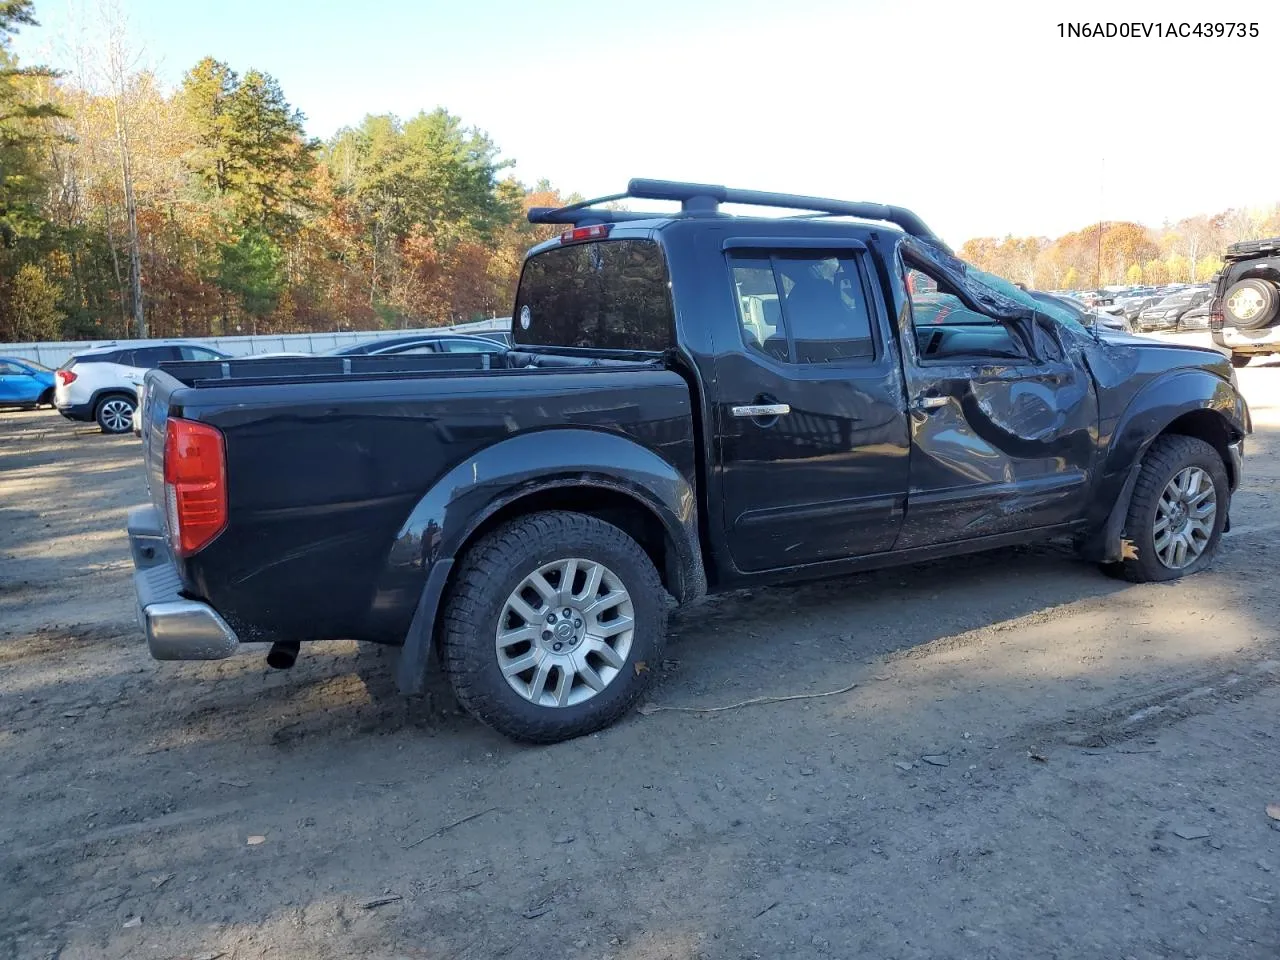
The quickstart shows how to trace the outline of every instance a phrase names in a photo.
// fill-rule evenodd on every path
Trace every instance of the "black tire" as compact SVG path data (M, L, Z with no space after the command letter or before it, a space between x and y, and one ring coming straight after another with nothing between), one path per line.
M37 402L37 406L42 405L53 408L55 404L55 396L53 388L49 388L43 393L42 393Z
M1249 363L1251 358L1251 354L1231 353L1230 358L1231 367L1239 369L1246 367Z
M620 529L595 517L569 512L542 512L515 519L484 537L468 551L459 568L445 608L441 645L441 659L458 702L473 716L511 739L535 743L553 743L589 734L610 725L630 709L642 695L661 660L665 640L668 600L654 565L639 544ZM604 688L579 704L564 706L538 705L514 690L501 671L496 648L496 631L509 597L527 576L545 565L571 558L582 558L606 566L631 596L634 624L630 648L616 675Z
M1247 278L1237 282L1229 288L1223 298L1224 322L1229 326L1233 326L1239 329L1261 329L1271 325L1280 311L1280 291L1275 284L1267 280L1255 278ZM1234 303L1239 310L1241 306L1233 299L1242 293L1246 295L1246 302L1255 306L1260 298L1261 303L1251 315L1241 317L1233 308Z
M1198 439L1177 434L1158 437L1145 455L1129 506L1123 536L1136 547L1138 556L1103 566L1105 572L1136 583L1170 581L1198 572L1211 562L1219 545L1230 503L1229 485L1225 466L1219 453L1209 444ZM1154 529L1158 503L1168 484L1180 472L1190 466L1202 467L1214 484L1217 507L1211 534L1200 556L1185 567L1173 568L1165 565L1156 554Z
M102 432L108 434L122 434L130 432L132 428L131 419L136 403L135 398L123 393L113 393L105 396L100 399L95 410L95 418ZM121 404L125 405L126 409Z

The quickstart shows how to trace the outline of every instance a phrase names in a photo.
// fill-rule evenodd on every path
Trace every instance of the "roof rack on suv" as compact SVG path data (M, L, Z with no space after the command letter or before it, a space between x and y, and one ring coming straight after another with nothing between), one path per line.
M681 216L721 216L720 204L735 204L807 211L816 216L846 216L895 224L908 234L928 241L950 251L916 214L904 208L877 203L845 201L792 194L730 188L725 186L638 178L630 180L626 192L592 199L557 208L538 207L529 210L528 219L533 223L581 226L671 217L667 212L639 212L599 209L596 205L632 198L681 202Z
M1229 245L1226 249L1226 259L1240 259L1253 256L1262 253L1273 253L1280 250L1280 237L1270 237L1261 239L1240 241Z

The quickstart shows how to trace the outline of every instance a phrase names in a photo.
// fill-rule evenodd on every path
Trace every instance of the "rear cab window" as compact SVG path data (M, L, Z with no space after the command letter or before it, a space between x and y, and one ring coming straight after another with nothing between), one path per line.
M875 361L876 345L865 287L855 256L850 253L782 250L746 256L731 256L730 264L743 340L748 349L780 361L798 364L821 364Z
M518 288L513 317L513 333L516 346L531 345L661 352L675 346L674 317L667 266L660 244L650 239L621 238L561 245L533 254L525 263Z

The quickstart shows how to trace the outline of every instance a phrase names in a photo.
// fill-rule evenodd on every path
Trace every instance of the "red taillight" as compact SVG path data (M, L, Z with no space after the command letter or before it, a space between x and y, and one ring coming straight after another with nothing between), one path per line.
M181 556L189 556L199 551L220 534L227 523L226 468L223 436L215 427L179 418L171 418L167 421L164 454L164 481L169 527L174 549Z
M576 242L603 239L609 235L611 224L597 224L589 226L575 228L561 233L560 240L561 244Z
M66 386L77 380L77 374L70 370L58 369L56 373L57 378L62 386Z

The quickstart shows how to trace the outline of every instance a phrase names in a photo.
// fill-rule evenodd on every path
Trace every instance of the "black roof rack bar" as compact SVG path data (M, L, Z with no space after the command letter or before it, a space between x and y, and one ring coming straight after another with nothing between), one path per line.
M528 213L528 220L533 223L544 224L560 224L578 226L585 226L601 223L615 223L631 221L658 219L671 216L670 212L640 212L585 208L580 205L560 208L538 207L531 208Z
M904 208L877 203L845 201L800 195L730 188L716 185L637 178L630 181L626 192L555 209L537 208L529 211L529 221L539 223L585 224L589 222L620 222L666 216L670 214L588 209L594 204L630 198L674 201L680 202L684 213L705 215L718 213L720 204L736 204L808 211L822 215L845 216L893 223L909 234L932 242L949 250L916 214Z

